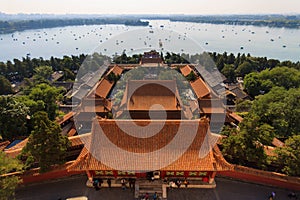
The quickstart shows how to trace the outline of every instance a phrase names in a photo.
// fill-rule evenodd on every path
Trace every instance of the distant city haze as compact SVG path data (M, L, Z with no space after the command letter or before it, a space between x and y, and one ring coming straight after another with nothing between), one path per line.
M225 14L300 14L300 0L272 0L268 1L258 0L184 0L103 0L1 0L0 12L11 14L24 13L28 14L32 13L51 14L195 14L202 15Z

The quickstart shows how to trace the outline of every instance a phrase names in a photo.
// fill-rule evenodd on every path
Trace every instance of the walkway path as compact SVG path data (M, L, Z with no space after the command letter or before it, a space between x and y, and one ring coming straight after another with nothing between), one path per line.
M65 179L31 185L21 187L17 190L16 197L17 200L58 200L59 198L64 199L71 197L82 196L87 196L91 200L133 200L134 193L128 189L124 191L119 188L104 188L96 192L93 188L86 187L86 176L73 176ZM168 192L168 200L242 200L266 200L268 195L274 190L276 193L276 200L286 200L287 198L288 191L284 189L276 188L248 183L222 178L216 178L217 188L215 189L190 189L183 188L177 189L173 189Z

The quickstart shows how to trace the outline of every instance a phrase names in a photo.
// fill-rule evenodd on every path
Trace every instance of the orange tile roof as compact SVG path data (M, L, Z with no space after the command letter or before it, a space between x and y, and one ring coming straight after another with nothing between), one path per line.
M121 130L114 120L94 120L94 125L98 123L102 129L105 135L110 141L121 149L134 153L147 153L156 151L169 144L176 135L180 126L186 126L186 134L190 134L190 130L188 127L198 123L198 127L196 136L193 140L191 145L188 147L187 151L180 156L177 160L167 166L162 168L161 170L201 171L213 171L232 170L233 166L226 162L218 148L215 144L207 154L200 158L199 155L201 144L207 144L207 141L215 141L219 139L219 137L212 134L208 131L208 120L197 120L189 121L171 120L163 121L155 120L150 122L160 126L164 122L163 128L156 134L147 138L137 138L127 134ZM70 171L97 170L114 170L110 167L105 165L98 160L89 152L88 148L84 148L77 159L68 169ZM97 132L93 131L91 132L90 139L86 139L86 147L92 144L92 140L94 145L99 143L94 143ZM135 123L140 126L145 126L149 124L150 120L134 120ZM157 161L166 159L166 158L170 157L173 152L167 151L160 156ZM117 122L129 126L128 121L122 120ZM116 154L116 158L121 159ZM140 161L136 161L138 166ZM123 165L126 165L125 160Z
M63 119L60 121L57 122L60 124L62 124L74 116L74 112L70 111L72 112L70 112L63 116Z
M71 128L68 133L68 135L67 133L68 137L74 136L76 133L77 132L75 128Z
M264 153L265 151L266 155L271 156L277 156L277 154L275 152L275 148L270 146L265 146L264 144L263 148L264 146Z
M123 96L131 99L127 99L127 110L150 110L151 106L155 104L159 104L163 106L165 110L180 110L180 104L176 97L176 82L173 80L141 80L143 81L137 80L139 81L128 81L128 90L125 91L129 93Z
M227 112L230 117L240 123L241 121L242 123L243 118L234 112L228 112L230 113Z
M276 147L283 147L285 145L284 142L281 141L275 137L274 137L272 141L272 144Z
M117 65L116 65L110 70L109 71L107 74L110 74L112 72L116 75L121 75L124 69L121 67Z
M189 104L192 112L196 111L199 107L198 104L199 103L195 100L189 100Z
M1 142L0 145L0 151L3 151L6 147L7 146L10 144L10 141L6 140L8 141Z
M91 169L100 170L112 170L114 169L103 164L93 157L85 147L84 147L81 152L77 159L77 160L68 167L67 166L68 171L83 171Z
M115 83L111 82L105 78L102 78L97 87L95 93L98 97L106 98L112 88L114 84Z
M107 112L110 108L111 110L111 103L107 103L101 100L89 99L86 98L82 103L80 107L80 111L83 112L98 112L96 113Z
M194 91L197 97L200 99L210 95L210 91L205 82L200 78L196 79L193 83L192 81L190 84Z
M203 99L199 101L199 107L201 112L205 114L218 113L225 113L225 109L221 101L222 100L216 99Z
M185 65L185 66L180 68L180 73L181 71L182 75L186 77L188 75L193 71L190 67L189 65Z
M19 155L22 151L22 150L26 145L28 141L28 137L21 142L14 146L10 148L5 150L6 155L10 157L14 158ZM86 138L89 135L76 135L78 136L74 136L67 138L70 140L71 144L71 146L78 146L84 144L83 142Z
M22 149L17 149L13 150L5 151L5 153L8 157L15 158L22 152Z
M19 143L14 146L10 148L5 150L6 155L10 157L14 158L21 153L22 149L25 147L28 142L28 138L25 139Z
M69 141L71 142L71 146L76 146L83 145L85 140L89 137L89 134L82 134L84 135L79 135L68 137Z
M17 144L12 147L8 149L5 150L7 151L14 150L25 147L28 141L28 138L27 138L23 140Z

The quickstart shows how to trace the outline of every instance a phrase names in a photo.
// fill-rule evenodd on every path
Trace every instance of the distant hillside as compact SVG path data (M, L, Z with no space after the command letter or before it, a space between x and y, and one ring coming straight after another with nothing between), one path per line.
M37 19L35 15L35 19L25 20L16 20L18 19L12 20L0 21L0 34L11 33L17 31L21 31L29 29L35 29L48 28L68 26L85 25L90 25L111 24L122 24L130 26L148 26L149 22L143 22L139 19L135 17L122 17L124 18L116 17L112 17L90 18L47 18Z
M207 16L192 15L188 16L170 16L170 20L173 21L179 21L188 22L203 23L220 24L241 25L265 26L271 27L286 28L300 28L300 15L215 15Z

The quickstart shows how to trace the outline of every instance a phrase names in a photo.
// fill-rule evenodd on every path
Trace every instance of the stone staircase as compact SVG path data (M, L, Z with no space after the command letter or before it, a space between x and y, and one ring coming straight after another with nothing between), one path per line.
M140 199L141 197L147 193L149 194L149 198L150 200L154 199L152 197L155 192L156 192L159 198L157 199L166 199L167 195L166 193L166 189L164 189L162 180L157 180L151 181L144 179L140 179L135 182L135 197L136 199Z

